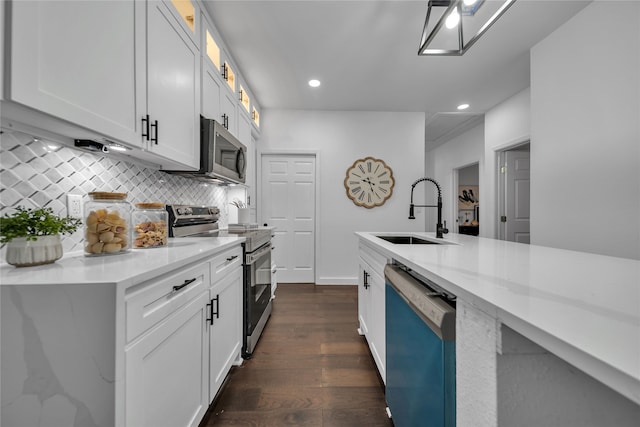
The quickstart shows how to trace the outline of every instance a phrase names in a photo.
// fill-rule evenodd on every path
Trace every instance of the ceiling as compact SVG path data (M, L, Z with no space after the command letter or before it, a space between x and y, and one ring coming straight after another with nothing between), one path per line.
M456 128L463 128L496 104L529 86L529 49L586 6L590 1L568 0L517 0L510 8L467 53L458 57L429 57L416 55L427 10L427 1L403 0L380 1L376 0L333 1L293 0L281 1L205 0L204 4L260 106L267 109L284 109L425 112L427 119L427 140L437 141L452 134ZM307 83L313 77L323 82L319 88L310 88ZM457 113L456 106L467 102L471 107L463 114Z

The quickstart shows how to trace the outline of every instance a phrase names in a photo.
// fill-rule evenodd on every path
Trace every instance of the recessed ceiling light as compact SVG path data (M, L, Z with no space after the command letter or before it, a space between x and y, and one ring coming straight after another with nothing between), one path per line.
M313 80L309 80L308 84L312 87L318 87L322 84L321 83L320 81L316 79L311 79Z
M469 104L462 104L457 107L458 110L464 110L468 108L469 108Z

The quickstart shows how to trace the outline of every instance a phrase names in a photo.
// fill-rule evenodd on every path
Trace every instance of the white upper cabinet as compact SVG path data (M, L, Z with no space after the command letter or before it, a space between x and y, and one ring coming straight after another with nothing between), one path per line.
M188 9L189 0L150 1L17 1L8 5L11 25L10 44L8 99L91 131L139 150L132 153L166 167L197 168L199 163L200 61L197 31L199 12L195 6L191 6L193 30L181 12ZM66 136L75 137L72 130Z
M144 98L144 85L136 85L136 58L138 54L134 40L139 29L136 24L137 2L80 2L16 1L9 4L11 22L9 67L10 83L6 97L16 102L123 141L140 146L141 121L136 100Z
M30 1L0 2L0 11L8 24L1 34L7 39L2 43L4 67L0 76L6 82L0 95L7 113L2 117L71 138L94 139L101 143L116 142L133 149L127 154L159 165L166 170L194 170L199 168L200 127L199 115L214 119L239 137L239 115L249 113L255 125L259 117L247 84L243 81L200 2L195 0L63 1Z
M176 165L162 165L164 169L182 168L187 167L198 168L199 164L200 63L200 53L193 33L182 18L176 18L173 2L157 1L148 1L147 10L147 82L148 92L147 99L148 123L145 116L144 133L149 142L149 149L165 158L175 160ZM191 3L183 1L179 4Z

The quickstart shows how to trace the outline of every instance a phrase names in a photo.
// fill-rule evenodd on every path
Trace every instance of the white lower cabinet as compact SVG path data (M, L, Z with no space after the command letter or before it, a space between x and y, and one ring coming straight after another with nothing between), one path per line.
M125 398L124 409L126 426L173 427L197 426L219 390L232 365L241 362L242 330L242 250L240 246L215 255L210 261L200 263L146 284L140 284L126 296Z
M385 310L385 291L384 268L389 261L385 256L375 251L368 246L361 244L359 250L359 273L358 296L358 315L360 326L359 333L365 336L382 380L386 383Z
M206 323L208 295L206 291L141 338L126 351L126 398L125 409L127 426L170 427L197 426L207 410L209 402L207 380L209 367Z
M239 362L242 343L242 267L237 267L222 279L216 281L210 289L209 337L210 370L209 379L209 402L214 399L232 365Z

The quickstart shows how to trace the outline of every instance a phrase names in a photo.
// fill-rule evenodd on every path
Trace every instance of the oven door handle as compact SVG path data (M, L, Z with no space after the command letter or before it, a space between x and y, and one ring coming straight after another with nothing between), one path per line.
M267 253L270 253L271 249L270 244L265 244L262 249L257 250L252 253L246 254L246 264L249 265L254 264L256 261Z

